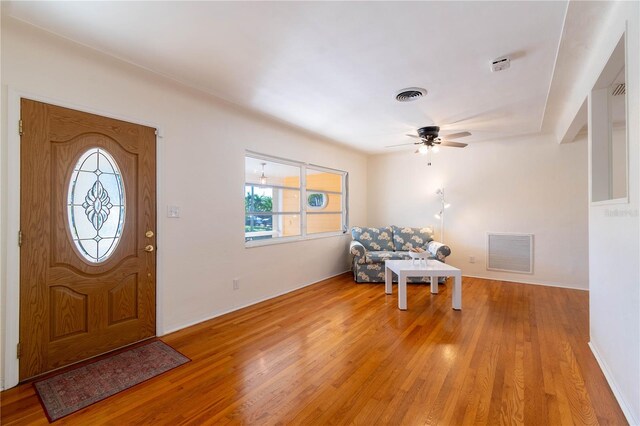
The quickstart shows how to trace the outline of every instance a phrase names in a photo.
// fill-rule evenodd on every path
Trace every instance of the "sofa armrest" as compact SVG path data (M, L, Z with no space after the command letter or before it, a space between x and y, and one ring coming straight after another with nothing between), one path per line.
M352 240L350 246L350 252L354 257L357 263L365 263L365 258L366 250L364 246L359 242L355 240Z
M430 241L426 247L427 251L438 260L444 262L445 258L451 254L450 248L446 245L442 243L435 241Z

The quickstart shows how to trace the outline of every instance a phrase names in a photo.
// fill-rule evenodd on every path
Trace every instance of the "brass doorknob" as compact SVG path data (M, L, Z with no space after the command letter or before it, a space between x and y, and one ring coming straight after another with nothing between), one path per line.
M143 249L147 252L153 252L154 250L154 249L153 245L148 245Z
M148 230L147 232L146 230L145 236L148 238L152 238L154 236L154 232L150 230Z

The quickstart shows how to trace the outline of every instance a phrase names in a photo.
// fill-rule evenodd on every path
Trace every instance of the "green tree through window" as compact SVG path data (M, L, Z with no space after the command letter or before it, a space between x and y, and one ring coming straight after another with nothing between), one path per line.
M254 194L247 194L245 198L245 212L272 212L272 197L264 195Z
M273 216L268 213L273 213L273 198L271 188L261 188L251 185L247 185L245 192L245 232L267 232L273 230ZM258 237L253 237L258 239L271 238L270 234ZM261 194L256 192L263 192Z

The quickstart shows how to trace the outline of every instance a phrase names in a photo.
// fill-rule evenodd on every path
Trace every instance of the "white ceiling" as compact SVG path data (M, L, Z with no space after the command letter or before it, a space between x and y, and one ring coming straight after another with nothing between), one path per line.
M546 107L542 131L558 133L566 129L556 129L555 126L559 124L558 119L563 113L572 96L573 84L580 76L583 70L589 67L587 62L590 57L590 53L596 41L607 28L606 21L614 3L609 1L570 1L568 7L554 72ZM586 126L587 115L585 110L583 118Z
M540 132L567 7L567 1L497 2L75 2L4 2L4 13L246 107L367 152L386 152L385 146L411 141L403 135L425 125L439 125L448 132L469 131L474 134L463 141L471 144L494 138ZM399 103L393 98L399 89L412 86L425 87L429 93L424 99L409 103ZM511 55L511 69L491 74L490 61L502 55Z

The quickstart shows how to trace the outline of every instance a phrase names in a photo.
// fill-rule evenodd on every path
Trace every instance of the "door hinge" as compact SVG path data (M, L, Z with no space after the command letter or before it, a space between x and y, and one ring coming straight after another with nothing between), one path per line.
M18 359L21 358L21 353L22 355L21 348L21 344L19 341L17 344L17 353L16 355Z
M18 128L20 137L21 136L23 135L23 120L21 119L19 119Z
M18 235L18 246L21 247L22 245L22 232L23 231L19 230Z

